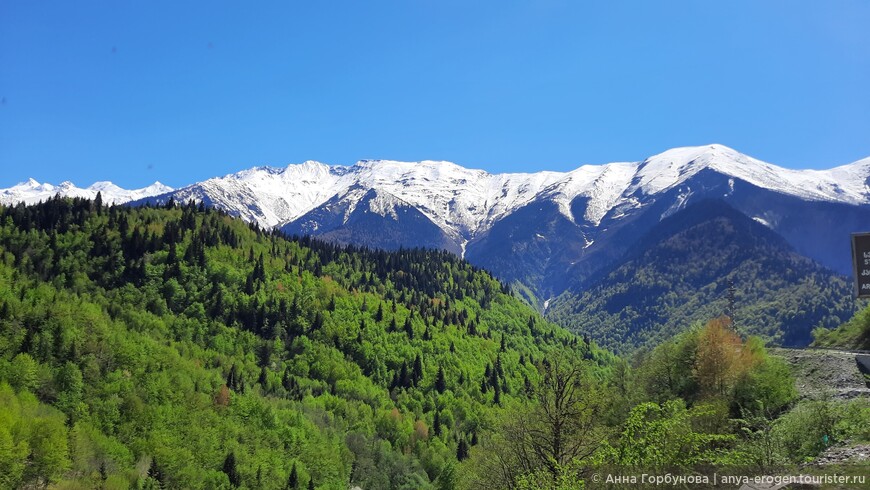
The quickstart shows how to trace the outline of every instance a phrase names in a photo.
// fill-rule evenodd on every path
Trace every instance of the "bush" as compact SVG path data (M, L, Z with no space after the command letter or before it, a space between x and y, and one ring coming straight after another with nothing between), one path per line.
M800 462L809 461L820 453L833 442L834 429L837 419L836 407L834 402L826 401L807 401L799 404L793 409L778 419L774 427L774 435L781 440L786 455L792 462Z

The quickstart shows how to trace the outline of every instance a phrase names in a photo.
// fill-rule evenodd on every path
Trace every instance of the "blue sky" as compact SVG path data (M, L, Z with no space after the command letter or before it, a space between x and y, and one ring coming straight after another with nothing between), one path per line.
M584 163L637 160L672 147L718 142L767 161L792 168L826 168L870 156L870 3L862 0L821 2L793 1L499 1L293 2L63 1L0 0L0 188L33 177L41 181L72 180L81 186L108 179L126 187L140 187L157 180L176 186L258 165L281 166L310 159L343 165L371 157L406 160L441 159L494 172L573 169Z

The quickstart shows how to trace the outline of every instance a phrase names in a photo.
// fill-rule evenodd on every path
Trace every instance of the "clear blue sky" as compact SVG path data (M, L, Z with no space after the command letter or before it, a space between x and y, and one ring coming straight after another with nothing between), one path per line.
M262 164L281 166L310 159L346 165L367 157L409 160L442 159L495 172L571 169L585 163L638 160L671 147L718 142L770 162L794 168L826 168L870 156L870 2L864 1L560 1L453 1L435 0L316 2L61 1L1 0L0 5L0 188L29 178L56 183L69 179L82 186L107 179L125 187L140 187L157 180L176 186Z

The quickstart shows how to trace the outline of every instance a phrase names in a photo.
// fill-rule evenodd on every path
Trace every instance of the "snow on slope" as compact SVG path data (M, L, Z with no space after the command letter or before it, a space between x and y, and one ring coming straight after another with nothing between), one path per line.
M556 183L547 188L541 197L547 197L556 202L562 214L576 222L578 217L571 215L570 204L576 197L585 197L589 199L583 218L593 224L598 225L603 218L620 200L627 184L635 174L637 163L612 163L604 165L585 165L568 173Z
M544 187L553 183L563 174L552 172L542 172L530 174L490 174L481 170L471 170L449 162L424 161L417 163L378 160L360 162L351 169L360 184L385 191L418 208L437 225L456 238L468 238L488 227L496 220L532 200Z
M320 162L308 161L301 164L291 164L285 168L265 167L256 167L232 174L207 180L178 190L173 195L176 201L185 202L192 200L196 202L205 201L209 204L223 209L248 221L257 222L261 227L270 228L295 219L322 204L342 190L350 187L342 177L347 173L348 167L326 165Z
M852 204L862 204L870 202L870 190L866 182L870 158L851 164L827 170L795 170L782 168L753 158L721 145L679 148L667 151L649 158L639 165L635 182L628 189L629 193L639 189L646 195L656 194L673 187L706 168L743 180L757 186L785 194L793 195L807 200L841 202Z
M86 188L76 187L72 182L66 181L57 186L47 183L40 183L31 178L27 181L6 189L0 189L0 204L13 205L22 202L32 204L50 199L59 194L64 197L77 197L94 199L99 191L105 204L122 204L127 202L165 193L175 190L158 182L141 189L128 190L106 181L97 182Z
M629 210L643 205L638 196L658 194L675 187L707 168L761 187L811 200L822 200L855 204L870 203L866 181L870 173L870 159L829 170L788 170L754 159L721 145L671 149L642 161L582 166L570 172L553 172L494 174L441 161L403 162L387 160L363 160L352 166L333 166L311 161L282 168L258 167L186 187L173 194L177 201L205 200L264 227L278 226L292 221L323 204L334 196L344 196L354 187L383 191L415 207L461 244L487 230L495 222L523 206L539 200L551 200L557 204L562 214L575 222L583 220L596 227L609 212L614 219ZM576 197L588 198L583 216L573 216L570 207Z
M553 172L494 174L440 161L404 162L385 160L363 160L352 166L332 166L312 161L280 167L257 167L205 181L171 192L176 202L203 201L267 228L291 222L335 197L347 195L354 188L375 189L415 207L461 244L486 231L498 220L528 204L542 200L555 201L561 213L576 223L582 220L596 227L606 215L616 219L623 213L643 205L643 196L656 195L678 186L704 169L710 169L757 186L804 199L859 204L870 204L870 158L828 170L790 170L771 165L721 145L674 148L641 161L582 166L570 172ZM92 197L101 189L105 201L119 203L165 193L172 190L158 183L144 189L129 192L109 183L98 183L86 189L80 189L67 182L56 187L31 180L0 192L0 203L43 201L59 192L64 195ZM571 204L578 197L587 198L583 216L572 215ZM389 213L390 202L384 201L378 205L378 214Z

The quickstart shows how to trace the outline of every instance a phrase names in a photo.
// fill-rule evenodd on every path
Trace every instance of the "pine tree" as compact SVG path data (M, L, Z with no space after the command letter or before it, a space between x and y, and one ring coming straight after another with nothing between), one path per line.
M457 452L456 454L457 460L462 461L468 458L469 454L469 449L468 444L463 436L463 438L460 438L457 448Z
M291 469L288 479L286 487L287 490L297 490L299 487L299 478L296 465L296 462L294 462Z
M414 386L421 381L423 377L423 371L422 360L419 354L418 354L415 359L413 367L413 380Z
M241 478L238 472L236 465L236 459L234 454L231 450L226 457L222 467L222 471L226 474L230 482L233 487L239 487L241 484Z
M435 384L436 390L440 393L444 393L447 387L444 370L442 366L439 367L436 378Z
M164 480L164 476L162 470L159 466L157 462L156 458L152 457L147 474L148 478L153 479L156 483L157 488L163 488Z
M414 339L414 333L411 321L410 316L408 316L404 324L404 329L409 339L412 340Z

